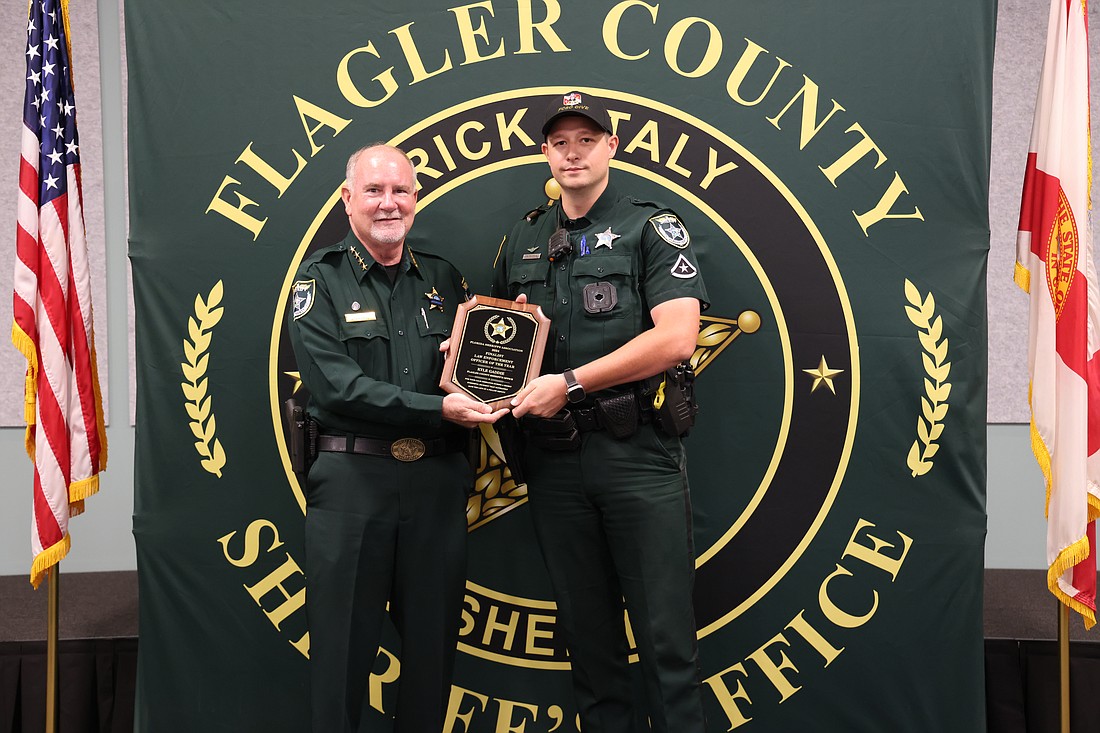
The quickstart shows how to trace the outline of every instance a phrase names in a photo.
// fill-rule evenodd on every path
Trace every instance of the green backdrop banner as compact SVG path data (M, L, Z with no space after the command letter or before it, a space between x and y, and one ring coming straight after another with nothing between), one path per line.
M574 87L606 97L621 141L611 175L620 189L673 206L689 227L714 302L702 324L696 356L701 414L688 442L698 561L696 601L709 730L970 733L984 728L981 598L984 537L987 205L995 2L984 2L690 2L494 0L458 5L436 2L217 3L146 0L126 5L129 76L130 246L137 312L138 397L135 518L141 599L138 723L140 731L305 731L308 635L301 564L304 497L288 465L279 404L300 386L283 325L293 273L305 254L342 238L348 227L338 196L348 153L371 140L391 140L411 152L422 187L413 245L447 256L464 272L474 292L486 293L496 248L512 222L547 199L539 130L546 99ZM512 481L490 433L482 436L477 492L468 503L471 560L448 732L576 731L566 656L522 487ZM371 685L371 730L386 731L399 679L399 642L388 636Z

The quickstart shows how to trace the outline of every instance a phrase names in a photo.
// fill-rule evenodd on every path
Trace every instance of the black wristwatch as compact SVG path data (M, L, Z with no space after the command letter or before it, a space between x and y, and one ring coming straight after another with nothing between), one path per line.
M586 393L584 388L576 379L572 369L565 369L563 373L567 386L567 401L574 404L582 402L586 397Z

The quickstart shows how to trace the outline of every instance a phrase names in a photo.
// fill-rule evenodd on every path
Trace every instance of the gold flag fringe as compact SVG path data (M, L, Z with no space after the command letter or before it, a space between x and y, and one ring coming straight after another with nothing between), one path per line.
M1081 615L1086 629L1090 629L1096 624L1095 610L1080 602L1063 591L1058 584L1059 578L1071 568L1088 558L1091 552L1087 536L1083 537L1061 551L1048 570L1047 581L1048 589L1060 602ZM1033 411L1030 422L1031 447L1044 477L1046 486L1046 498L1044 514L1049 517L1049 504L1052 487L1052 472L1050 454L1035 424ZM1088 521L1093 521L1100 516L1100 500L1088 493ZM1031 405L1031 385L1029 384L1028 400Z
M30 576L30 581L33 587L37 589L49 568L55 565L68 554L71 544L70 536L66 533L63 539L37 555L33 561Z
M1025 292L1030 293L1030 271L1018 262L1016 262L1014 270L1014 282Z

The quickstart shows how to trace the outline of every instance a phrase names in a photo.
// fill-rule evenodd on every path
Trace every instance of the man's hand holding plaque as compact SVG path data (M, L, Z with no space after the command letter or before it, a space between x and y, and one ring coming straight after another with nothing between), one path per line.
M539 374L548 335L550 322L537 305L476 295L457 309L440 385L444 391L464 393L496 409L508 407L510 402L529 381Z

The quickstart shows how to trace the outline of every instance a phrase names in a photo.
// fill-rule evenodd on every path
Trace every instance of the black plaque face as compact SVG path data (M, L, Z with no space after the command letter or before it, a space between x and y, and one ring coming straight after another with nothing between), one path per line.
M478 296L459 307L452 332L453 336L441 383L443 389L450 392L460 391L495 408L506 405L538 372L544 351L549 322L539 307L504 300Z

